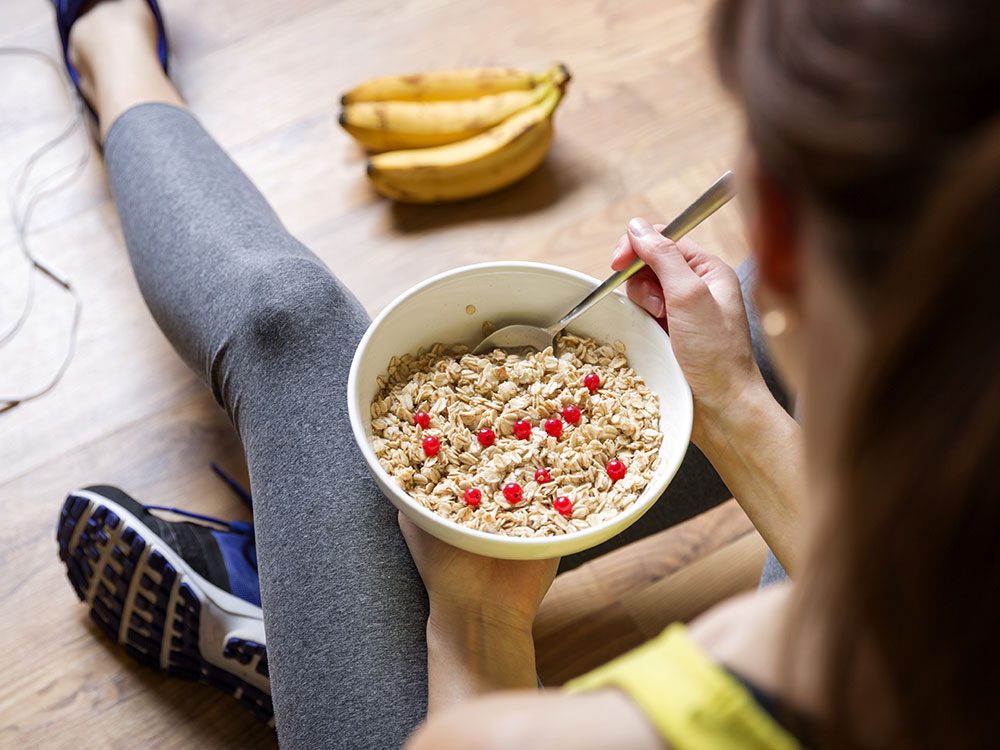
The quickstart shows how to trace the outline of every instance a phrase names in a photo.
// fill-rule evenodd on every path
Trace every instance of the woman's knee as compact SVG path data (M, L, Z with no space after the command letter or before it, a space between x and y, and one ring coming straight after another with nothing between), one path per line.
M319 347L343 346L360 338L367 324L366 313L353 296L317 259L294 257L270 263L255 271L247 286L247 296L234 333L235 338L250 346L258 356L272 357Z

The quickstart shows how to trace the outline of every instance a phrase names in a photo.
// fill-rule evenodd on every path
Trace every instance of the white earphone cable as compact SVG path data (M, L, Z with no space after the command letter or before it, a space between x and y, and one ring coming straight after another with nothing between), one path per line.
M44 200L66 189L82 174L90 160L91 146L86 133L84 105L68 82L59 63L43 52L26 47L0 46L0 56L22 57L43 62L53 70L58 78L66 84L75 107L73 119L62 131L36 149L10 176L7 186L7 199L17 245L27 262L26 289L22 308L15 320L0 332L0 348L11 342L29 318L35 300L36 274L40 274L64 290L73 300L72 316L68 332L65 353L54 373L42 385L19 395L0 394L0 413L8 411L19 405L38 398L49 392L60 382L74 357L82 309L82 299L72 281L56 268L37 256L30 247L28 238L35 209ZM31 184L30 180L36 168L46 155L78 132L83 133L83 150L76 161L61 166Z

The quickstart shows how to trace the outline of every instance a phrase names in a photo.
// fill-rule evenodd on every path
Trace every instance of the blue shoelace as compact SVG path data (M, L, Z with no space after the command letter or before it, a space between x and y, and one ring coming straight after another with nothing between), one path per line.
M223 480L236 495L252 508L252 498L250 493L213 461L210 465L214 473Z
M160 511L169 512L180 516L218 525L233 533L237 533L253 537L253 524L240 521L229 521L206 515L169 506L153 505L142 506L148 511ZM233 492L252 508L252 499L251 494L216 464L212 461L211 466L214 473L222 479Z

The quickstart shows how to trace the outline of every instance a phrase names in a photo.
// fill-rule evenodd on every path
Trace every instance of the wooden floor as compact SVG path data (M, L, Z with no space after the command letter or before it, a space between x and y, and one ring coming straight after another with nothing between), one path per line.
M162 0L175 54L173 74L195 113L266 194L293 233L317 251L373 313L415 281L460 264L499 259L543 260L603 277L611 248L629 217L668 218L733 161L740 131L734 113L714 83L703 42L707 0L563 0L559 2L458 0ZM49 397L0 416L0 627L4 654L0 687L0 748L273 747L274 734L255 724L227 697L138 668L96 634L57 563L53 530L58 507L67 489L99 480L121 485L141 498L198 507L204 512L240 516L244 511L207 469L211 459L246 477L236 436L210 396L182 365L149 317L131 277L100 161L95 158L81 182L38 210L33 241L38 253L72 277L86 300L77 356L63 383ZM359 152L336 125L336 101L344 88L374 74L496 63L538 67L565 60L575 77L558 117L556 144L544 167L519 185L495 196L454 207L417 208L392 205L369 192ZM739 508L734 503L558 579L537 626L540 673L552 685L634 645L674 619L686 619L721 596L752 586L764 549ZM69 109L59 81L37 64L0 57L0 175L4 176L65 122ZM16 344L0 351L0 392L20 391L37 383L55 366L65 341L69 307L49 284L41 283L34 314ZM0 45L26 45L58 55L50 4L44 0L4 0L0 5ZM9 222L0 222L0 326L13 319L23 299L24 271ZM728 207L693 235L733 263L745 252L736 208Z

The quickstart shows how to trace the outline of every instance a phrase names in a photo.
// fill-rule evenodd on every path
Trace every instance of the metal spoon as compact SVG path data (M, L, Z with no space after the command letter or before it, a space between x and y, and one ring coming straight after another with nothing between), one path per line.
M569 312L556 322L546 327L517 324L503 327L485 338L474 350L474 354L481 354L497 348L510 349L530 348L540 351L554 344L555 336L582 314L647 265L640 259L636 259L632 264L611 276L597 287ZM709 188L660 232L663 236L676 241L728 202L735 194L735 177L731 171L727 171Z

